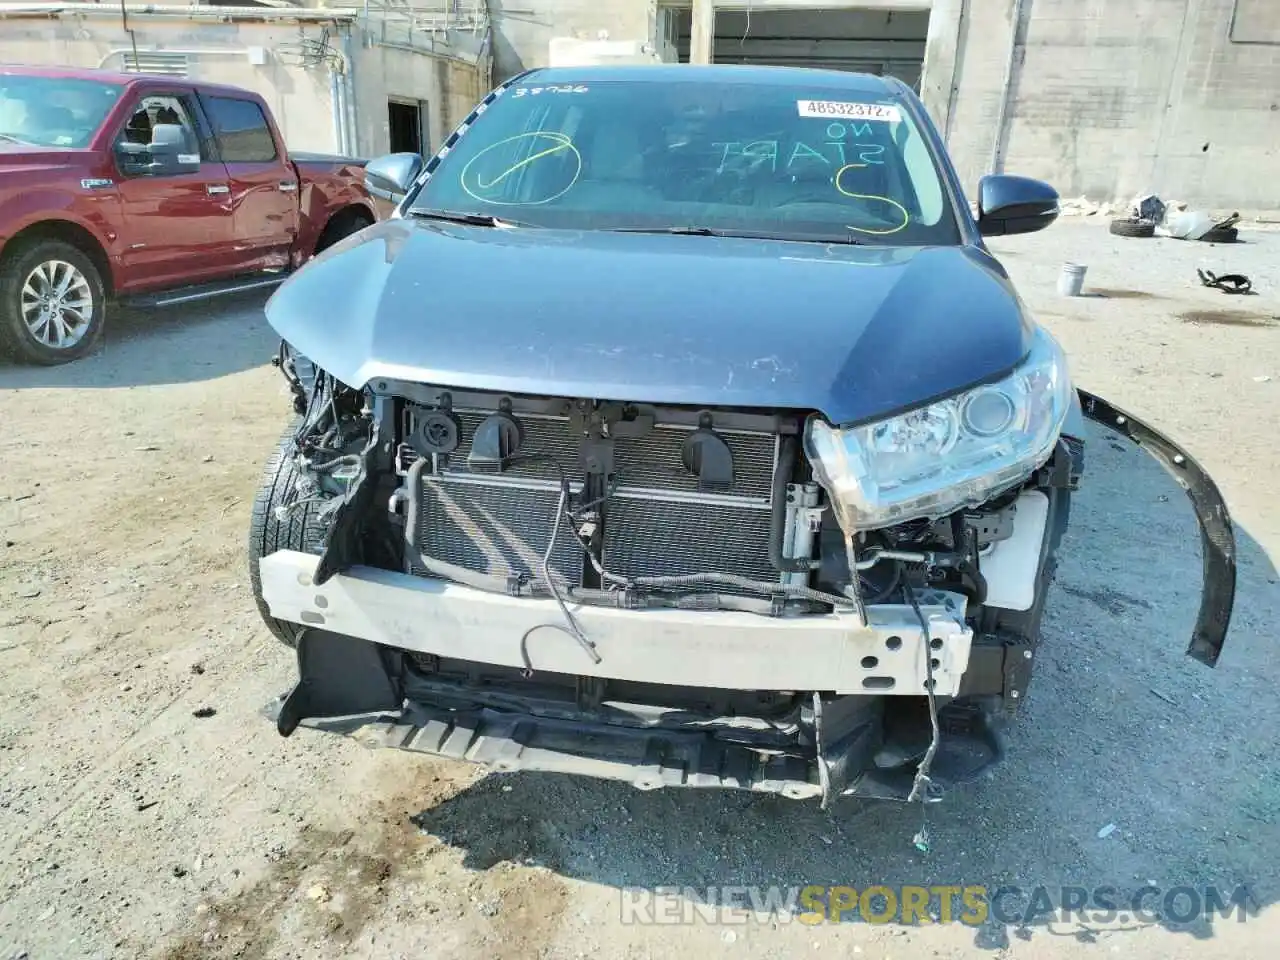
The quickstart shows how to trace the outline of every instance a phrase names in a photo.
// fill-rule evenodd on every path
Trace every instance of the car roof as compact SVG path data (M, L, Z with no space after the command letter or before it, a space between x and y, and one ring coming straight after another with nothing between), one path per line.
M190 78L136 73L127 73L94 68L56 65L41 65L0 63L0 77L7 75L32 76L46 76L51 78L85 80L125 86L141 84L169 84L234 95L256 97L260 95L246 89L232 86L197 81Z
M845 90L850 93L873 97L897 96L903 88L899 81L871 74L830 69L778 66L723 64L688 64L654 63L649 64L562 66L536 68L523 75L521 80L536 79L541 82L552 83L620 81L625 82L673 83L715 82L788 87L820 86Z

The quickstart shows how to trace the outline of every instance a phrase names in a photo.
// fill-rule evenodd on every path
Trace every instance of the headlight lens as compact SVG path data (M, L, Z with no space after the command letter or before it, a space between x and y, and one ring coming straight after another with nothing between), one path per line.
M1071 392L1065 357L1059 345L1044 330L1037 330L1028 358L1006 379L891 418L848 429L837 429L815 414L806 425L805 448L814 470L832 501L841 525L847 530L880 528L916 518L938 518L963 508L977 506L1030 475L1050 457L1068 412Z

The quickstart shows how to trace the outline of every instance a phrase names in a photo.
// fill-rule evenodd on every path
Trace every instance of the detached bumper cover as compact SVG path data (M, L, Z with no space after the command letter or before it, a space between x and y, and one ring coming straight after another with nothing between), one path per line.
M1192 503L1201 533L1203 576L1201 602L1192 638L1187 650L1187 655L1211 667L1216 666L1227 636L1234 600L1236 580L1236 549L1233 527L1224 499L1209 475L1191 456L1162 434L1106 401L1083 390L1078 390L1083 416L1129 438L1160 463L1187 493Z

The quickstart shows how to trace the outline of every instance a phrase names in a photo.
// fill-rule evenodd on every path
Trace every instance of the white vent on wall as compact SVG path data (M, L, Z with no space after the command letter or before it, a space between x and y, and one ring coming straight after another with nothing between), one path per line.
M135 58L132 52L123 53L124 72L183 77L188 75L189 62L187 54L155 51L146 52L140 51Z

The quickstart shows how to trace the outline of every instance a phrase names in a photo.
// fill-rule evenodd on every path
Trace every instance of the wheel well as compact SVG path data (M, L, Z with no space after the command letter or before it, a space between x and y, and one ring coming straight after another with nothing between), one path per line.
M357 204L352 204L337 211L328 219L317 240L315 253L319 253L332 242L331 235L341 227L349 223L363 221L365 227L375 222L375 216L364 206Z
M47 220L32 224L10 237L5 245L4 254L41 240L52 239L63 241L76 247L90 259L100 274L107 296L111 296L113 292L113 280L110 262L103 248L95 236L86 229L70 221L62 220Z

